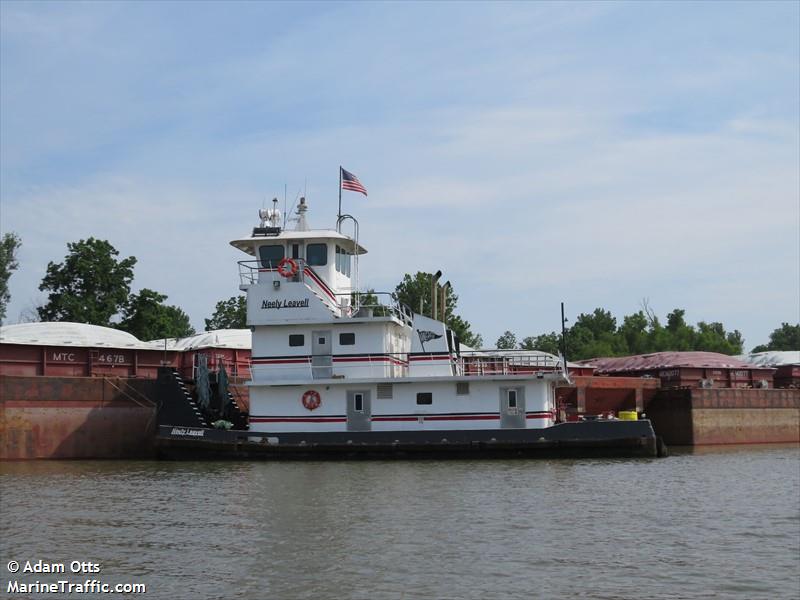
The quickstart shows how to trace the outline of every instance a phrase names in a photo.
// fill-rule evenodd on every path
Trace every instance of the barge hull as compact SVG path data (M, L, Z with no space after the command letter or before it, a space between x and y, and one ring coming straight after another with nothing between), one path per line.
M417 458L540 457L655 457L665 455L665 448L656 437L649 420L636 421L594 421L558 424L544 429L527 429L452 431L266 433L166 426L160 426L156 442L158 458L182 460L212 459L267 460L282 459Z

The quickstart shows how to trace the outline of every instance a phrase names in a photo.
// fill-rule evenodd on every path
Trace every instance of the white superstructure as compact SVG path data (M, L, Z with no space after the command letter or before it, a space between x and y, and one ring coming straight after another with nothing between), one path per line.
M398 304L390 294L358 294L358 259L367 252L358 242L358 226L354 219L353 237L343 234L341 217L335 230L309 229L306 219L307 205L301 198L294 231L281 229L278 209L260 210L261 222L251 236L231 241L232 245L254 257L239 263L242 290L247 293L247 324L252 330L252 380L250 384L250 429L255 432L290 432L501 429L544 428L555 423L555 383L565 380L560 363L549 354L529 353L512 356L483 352L461 352L458 337L439 320L416 313Z

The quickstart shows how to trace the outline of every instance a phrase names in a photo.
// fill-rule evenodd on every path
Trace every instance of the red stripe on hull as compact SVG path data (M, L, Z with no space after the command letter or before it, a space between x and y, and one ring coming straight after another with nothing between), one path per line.
M346 422L348 419L341 417L320 417L316 418L310 417L276 418L259 417L251 417L249 421L253 423L272 422L278 422L303 423L307 422L314 423L331 423Z

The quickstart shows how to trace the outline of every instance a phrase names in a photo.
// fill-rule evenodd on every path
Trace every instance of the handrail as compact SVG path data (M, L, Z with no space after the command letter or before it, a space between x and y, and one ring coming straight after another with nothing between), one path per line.
M149 430L157 414L159 406L157 403L150 399L138 390L132 387L126 382L126 386L139 395L145 400L146 404L144 404L113 383L109 378L103 376L103 381L108 383L113 388L117 390L136 404L142 408L154 408L158 409L152 412L145 425L145 431Z
M438 365L446 364L454 366L456 375L465 376L529 375L549 372L561 372L561 361L551 356L519 353L515 356L503 354L490 354L485 351L463 352L460 357L446 352L430 354L439 354L447 356L436 360ZM391 366L400 366L405 370L414 362L409 360L409 352L381 353L365 353L361 354L367 364L354 364L350 362L339 366L351 370L373 368L376 364L387 365L384 361L388 356L397 362ZM298 361L288 368L314 368L312 355L297 356ZM251 371L263 365L251 363ZM323 356L337 358L332 353Z
M113 383L109 378L103 377L104 381L142 408L150 408L156 406L156 403L140 392L126 383L126 386L139 395L145 402L144 404L129 394L124 390L118 386Z

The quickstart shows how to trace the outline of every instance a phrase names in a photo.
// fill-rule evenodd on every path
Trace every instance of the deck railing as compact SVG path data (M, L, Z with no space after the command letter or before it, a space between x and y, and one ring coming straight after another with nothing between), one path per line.
M562 364L559 358L547 355L522 351L472 351L463 353L458 357L452 355L448 358L435 359L423 364L428 367L447 366L447 373L441 375L471 376L526 375L533 375L562 371ZM414 363L409 361L409 353L371 354L363 353L359 362L336 363L334 355L325 355L331 357L334 375L341 374L341 370L345 369L350 373L358 374L359 370L365 371L376 366L392 368L390 372L397 373L399 368L401 374L395 377L404 377L409 375L409 366ZM308 377L313 377L313 361L311 356L299 356L297 361L291 365L291 369L308 368Z

